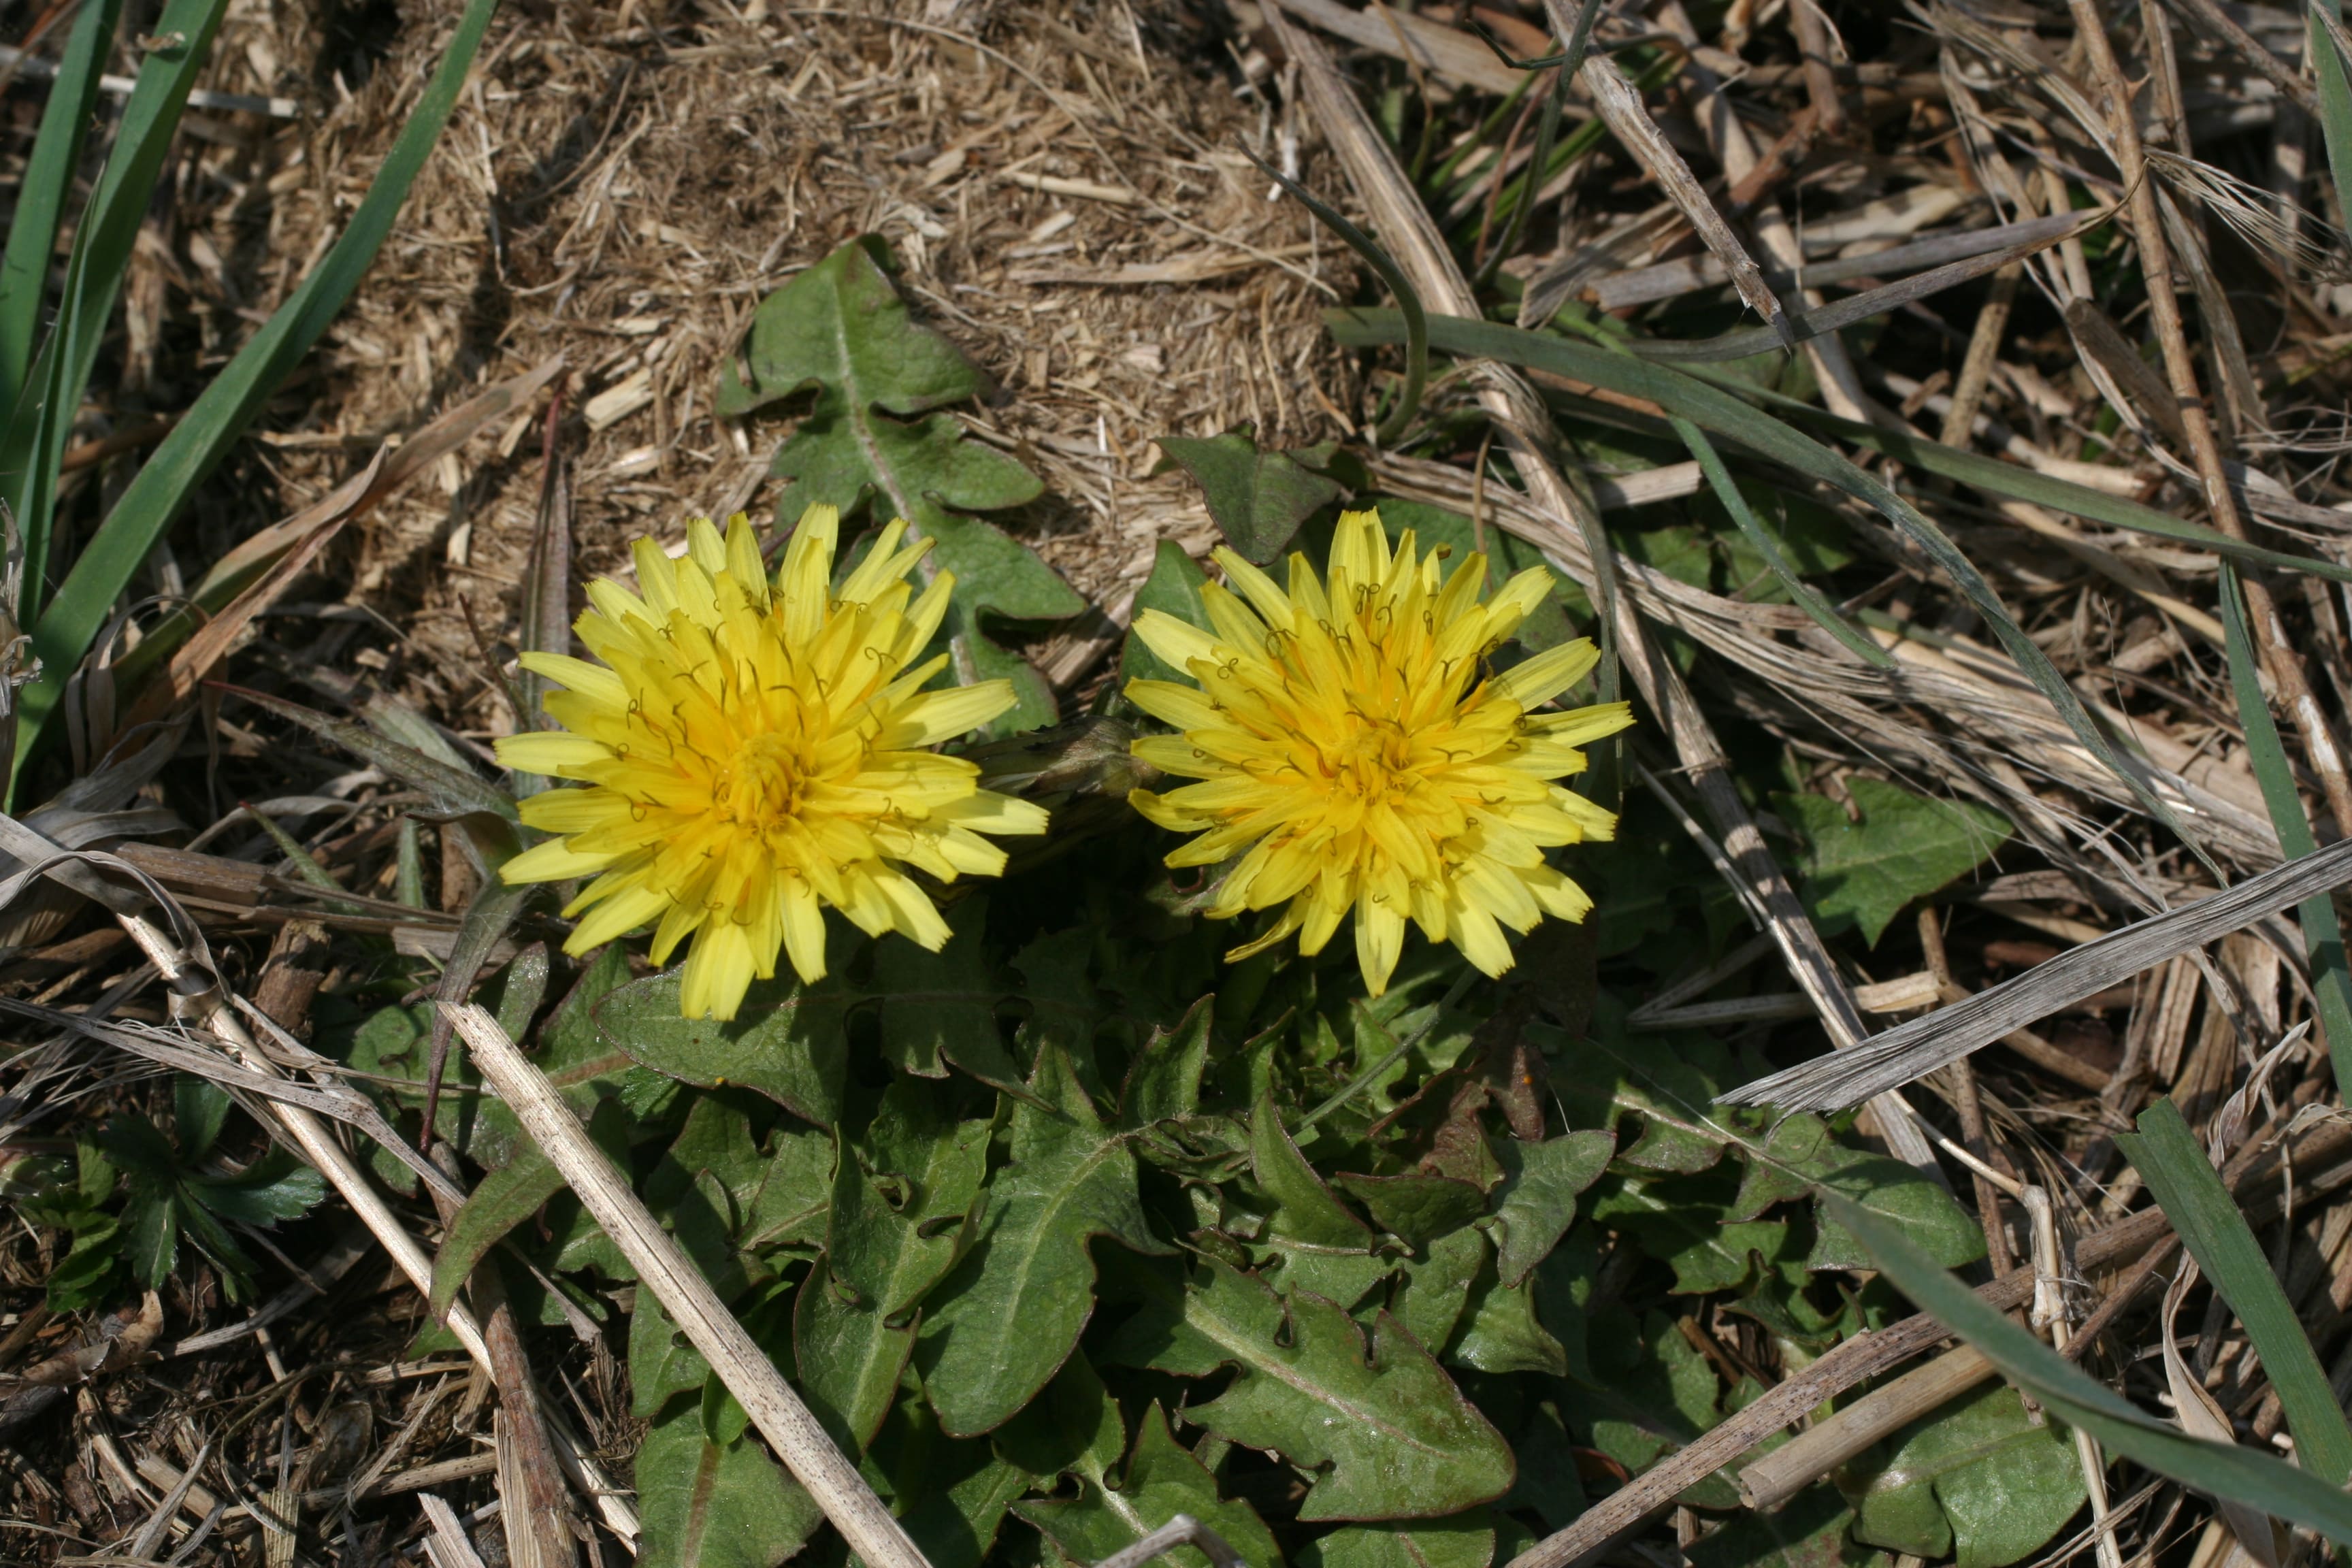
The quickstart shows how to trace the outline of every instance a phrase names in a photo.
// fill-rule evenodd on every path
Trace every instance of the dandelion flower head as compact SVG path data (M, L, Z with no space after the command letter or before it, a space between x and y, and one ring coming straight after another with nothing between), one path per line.
M1149 610L1133 627L1149 648L1198 683L1131 680L1129 699L1181 733L1137 740L1133 752L1167 773L1199 781L1165 795L1133 791L1135 808L1161 827L1200 835L1165 858L1171 868L1216 865L1240 855L1204 911L1219 919L1280 907L1270 930L1225 955L1236 962L1297 932L1302 952L1319 952L1352 910L1357 956L1371 994L1381 994L1400 958L1408 918L1433 942L1451 942L1484 973L1498 975L1514 962L1503 928L1526 932L1546 915L1580 921L1592 900L1544 857L1547 847L1614 837L1615 816L1556 783L1587 766L1581 747L1632 722L1625 702L1537 712L1593 668L1599 655L1586 638L1548 649L1499 674L1487 675L1487 658L1545 598L1550 581L1541 567L1517 574L1485 603L1486 558L1473 553L1448 575L1407 530L1393 552L1375 510L1341 514L1323 577L1301 553L1290 556L1287 589L1228 549L1215 554L1232 587L1202 586L1210 630Z
M950 931L909 867L940 879L1001 873L1007 856L982 835L1042 834L1047 816L1037 805L979 789L975 764L929 749L1003 714L1016 700L1006 680L925 691L946 656L916 662L946 615L953 577L941 571L918 595L907 578L929 548L894 521L836 590L831 584L839 521L832 506L805 511L771 582L751 524L737 513L724 539L707 519L691 523L686 556L673 561L649 539L634 546L638 593L599 580L574 630L598 663L553 654L525 654L524 665L561 687L544 703L562 729L503 738L498 754L507 766L587 784L529 796L520 807L525 824L558 836L508 862L502 875L512 884L592 878L565 912L581 916L566 951L582 953L651 921L656 964L691 936L680 994L685 1016L733 1018L752 979L772 977L781 951L805 982L824 974L825 904L872 935L895 931L936 951Z

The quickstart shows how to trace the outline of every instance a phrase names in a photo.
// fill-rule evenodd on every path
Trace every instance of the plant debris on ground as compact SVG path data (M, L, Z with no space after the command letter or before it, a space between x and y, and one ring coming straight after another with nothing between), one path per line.
M838 1495L773 1424L778 1377L931 1568L1105 1563L1182 1514L1212 1532L1171 1559L1349 1568L1991 1568L2065 1562L2307 1568L2352 1541L2352 1141L2336 1066L2352 1058L2338 847L2352 832L2352 39L2333 9L2192 0L1372 0L258 4L57 0L0 21L0 407L8 803L0 828L0 1562L53 1564L759 1567L852 1559ZM941 686L1007 683L938 770L1048 811L994 878L909 876L932 915L829 917L820 979L793 953L720 1021L635 935L573 942L576 889L507 882L555 781L500 766L499 743L538 730L592 584L740 511L773 570L809 506L838 507L845 574L896 518L929 543ZM1586 842L1527 846L1593 902L1491 945L1295 938L1143 816L1204 738L1162 722L1243 626L1214 588L1364 548L1359 510L1493 595L1532 569L1531 612L1448 676L1488 692L1596 655L1560 708L1633 704L1570 776ZM451 1020L474 1002L585 1140L542 1143ZM756 1368L717 1349L609 1205L641 1205L749 1340ZM1498 838L1465 876L1538 865Z

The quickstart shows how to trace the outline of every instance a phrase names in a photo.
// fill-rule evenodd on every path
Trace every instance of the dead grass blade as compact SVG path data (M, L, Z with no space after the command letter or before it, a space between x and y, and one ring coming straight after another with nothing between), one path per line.
M1625 347L1642 358L1669 362L1715 362L1743 358L1769 351L1784 341L1801 342L1820 338L2023 260L2057 243L2078 237L2110 217L2109 211L2091 211L2049 233L2028 237L1996 251L1968 257L1825 305L1789 313L1779 329L1756 328L1691 342L1639 338L1628 340Z
M709 1286L701 1272L593 1142L545 1076L525 1058L489 1014L478 1005L443 1003L437 1007L467 1042L478 1070L638 1272L642 1283L718 1373L795 1478L805 1487L859 1557L873 1568L929 1568L919 1550Z
M2345 839L2219 893L2127 926L2073 949L1951 1006L1897 1026L1853 1050L1833 1054L1740 1086L1719 1097L1724 1103L1773 1105L1790 1111L1846 1107L1895 1089L2069 1005L2311 897L2352 883L2352 839Z
M1821 286L1867 278L1891 278L2039 240L2061 241L2082 221L2078 214L2067 213L1959 233L1941 234L1857 257L1834 258L1794 272L1777 268L1766 268L1766 279L1776 289ZM1670 299L1728 281L1720 263L1710 256L1680 258L1606 276L1592 285L1592 298L1599 310L1612 311Z
M1708 250L1717 258L1743 301L1768 323L1781 345L1793 351L1800 342L1784 307L1736 234L1716 208L1689 167L1652 121L1639 93L1611 57L1601 53L1586 59L1578 78L1592 98L1603 121L1691 224ZM1571 37L1577 21L1560 0L1548 0L1548 9L1561 37Z

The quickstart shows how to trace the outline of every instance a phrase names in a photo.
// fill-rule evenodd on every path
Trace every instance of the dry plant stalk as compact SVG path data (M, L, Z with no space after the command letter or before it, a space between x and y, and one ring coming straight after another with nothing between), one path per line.
M2106 99L2116 161L2127 190L2133 231L2145 258L2144 275L2153 323L2213 524L2235 539L2246 539L2246 526L2230 486L2210 406L2202 395L2171 275L2172 256L2126 82L2095 0L2068 0L2081 42ZM2308 758L2322 784L2339 833L2352 834L2352 773L2311 687L2301 658L2294 649L2273 595L2260 578L2250 574L2242 580L2255 638L2281 700L2291 713Z
M443 1003L438 1005L467 1044L477 1068L639 1273L642 1282L719 1374L786 1466L869 1568L929 1568L927 1560L780 1373L720 1301L699 1271L588 1136L545 1076L525 1058L492 1016L478 1005Z

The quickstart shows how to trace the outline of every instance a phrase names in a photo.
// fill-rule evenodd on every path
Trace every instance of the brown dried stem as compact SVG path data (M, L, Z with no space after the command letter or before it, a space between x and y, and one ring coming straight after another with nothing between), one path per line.
M2141 247L2150 310L2172 393L2179 403L2183 425L2213 524L2235 539L2248 538L2246 524L2230 486L2210 405L2201 392L2172 279L2172 255L2132 106L2133 98L2095 0L2068 0L2083 50L2104 93L2117 165L2126 187L2133 233ZM2352 773L2287 635L2273 597L2264 583L2250 574L2243 580L2254 638L2279 698L2290 713L2314 772L2319 778L2339 832L2352 836Z

